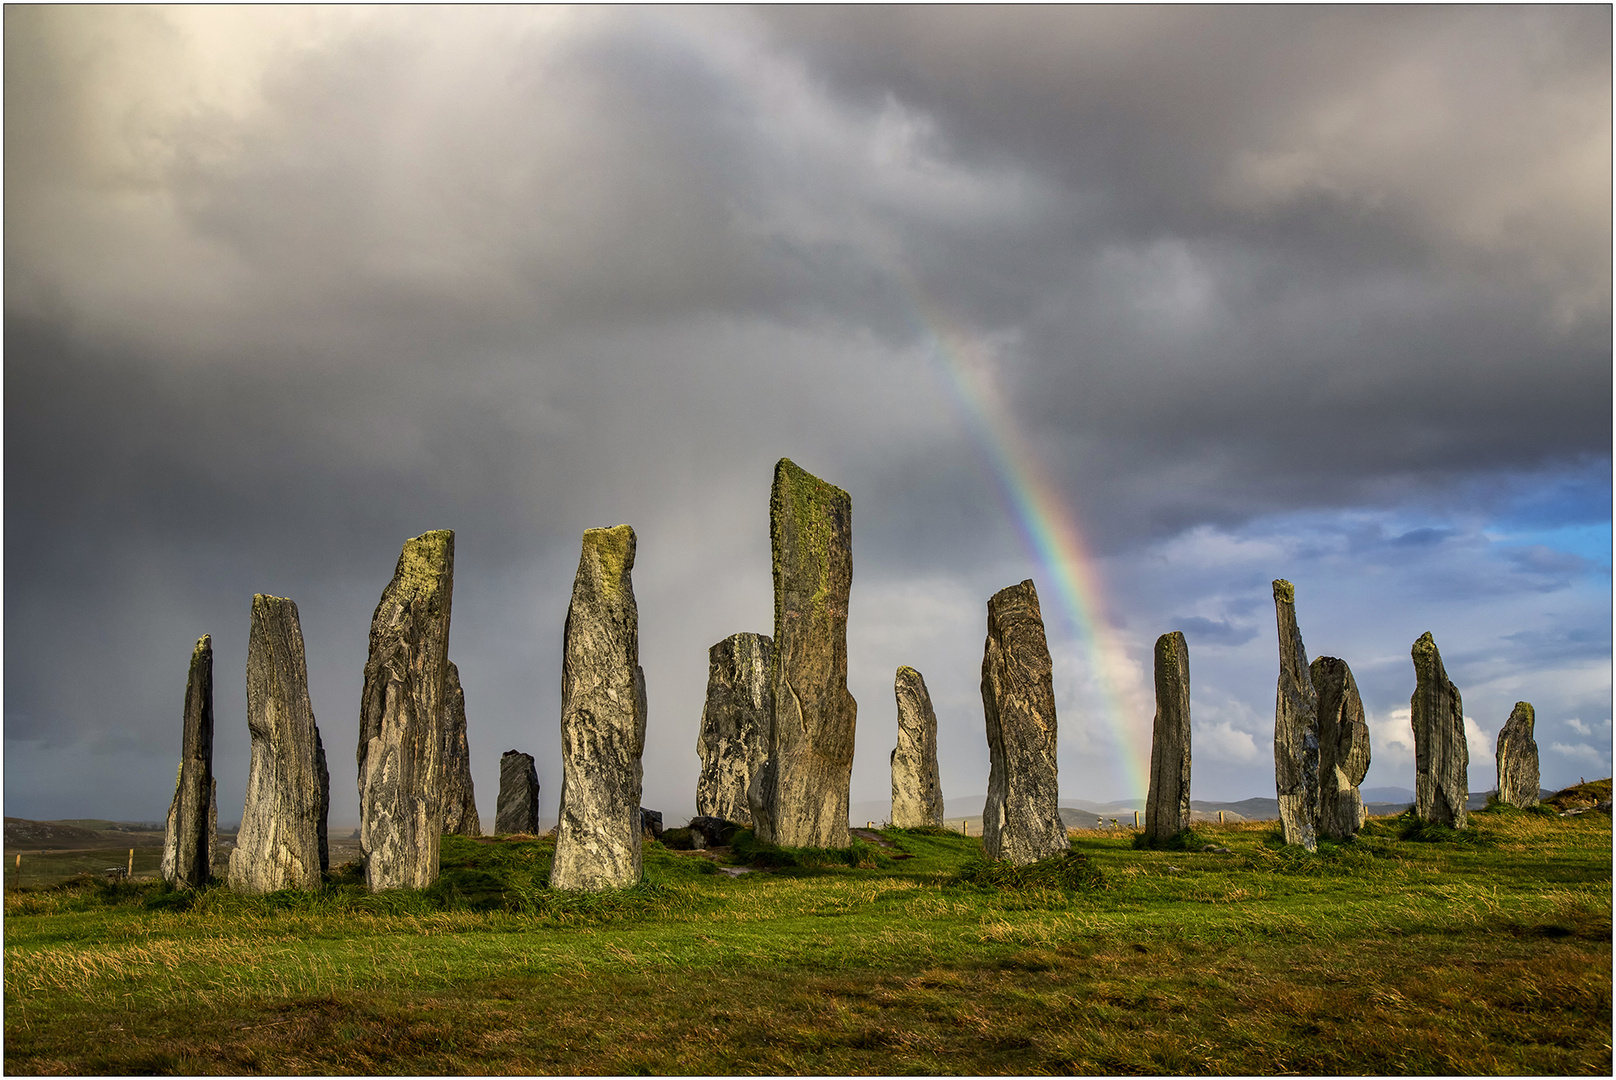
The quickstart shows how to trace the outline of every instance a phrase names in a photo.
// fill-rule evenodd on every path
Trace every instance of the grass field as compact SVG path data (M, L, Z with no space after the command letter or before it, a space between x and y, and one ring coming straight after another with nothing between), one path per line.
M1198 840L1232 852L1133 850L1127 834L1076 832L1066 888L1025 880L989 885L976 838L890 830L845 852L783 853L738 840L725 858L769 867L732 877L712 858L647 846L645 885L604 895L559 895L545 888L550 842L444 839L442 880L428 892L366 895L350 869L318 893L245 898L214 887L197 894L88 880L6 895L4 1068L11 1073L1231 1073L1610 1074L1612 1062L1611 817L1599 812L1568 818L1502 809L1475 814L1469 834L1411 832L1407 819L1374 819L1357 841L1309 855L1280 845L1270 823L1198 827Z

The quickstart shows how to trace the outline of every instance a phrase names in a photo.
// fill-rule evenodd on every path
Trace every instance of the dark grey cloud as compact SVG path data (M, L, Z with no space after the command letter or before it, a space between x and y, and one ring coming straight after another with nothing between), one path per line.
M323 9L11 8L6 17L6 667L7 813L77 817L85 790L121 816L159 816L168 792L183 667L198 633L216 636L222 759L244 767L240 672L252 592L292 596L302 609L315 707L331 746L350 742L368 619L404 538L446 525L458 530L454 636L484 786L508 745L538 753L552 809L560 631L582 529L628 521L639 531L642 650L652 697L647 799L688 811L707 645L732 632L771 625L766 496L772 462L784 454L852 492L857 546L851 659L861 718L856 786L880 798L895 666L920 666L939 704L950 794L986 788L977 680L985 596L1030 575L1049 598L1069 778L1075 786L1113 782L1099 683L1045 563L1028 550L1002 462L960 402L951 364L968 363L1003 401L1009 439L1025 443L1073 510L1105 587L1093 618L1127 646L1124 705L1148 724L1149 642L1177 624L1190 635L1205 722L1223 747L1232 797L1260 788L1267 671L1268 580L1281 575L1340 609L1381 714L1396 706L1405 636L1433 612L1477 679L1557 679L1564 714L1592 724L1608 684L1609 567L1549 528L1608 530L1610 507L1609 9ZM1583 634L1569 661L1515 635ZM222 798L240 801L239 777L224 765Z

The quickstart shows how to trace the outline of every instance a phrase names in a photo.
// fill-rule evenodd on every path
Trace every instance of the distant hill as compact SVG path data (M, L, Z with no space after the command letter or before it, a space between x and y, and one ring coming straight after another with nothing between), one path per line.
M36 821L20 818L4 817L4 843L6 848L75 849L161 846L164 838L164 825L104 821L100 819L74 819L62 821Z

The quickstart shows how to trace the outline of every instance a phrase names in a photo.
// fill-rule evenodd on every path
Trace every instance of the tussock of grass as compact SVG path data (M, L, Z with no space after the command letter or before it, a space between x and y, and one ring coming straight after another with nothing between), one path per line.
M1210 836L1204 832L1193 827L1189 827L1164 840L1156 841L1143 832L1134 835L1131 846L1137 850L1155 849L1153 850L1200 851L1211 842Z
M742 830L734 835L730 843L731 853L744 863L755 867L777 869L825 869L846 867L857 869L891 869L896 863L877 846L856 837L847 848L797 848L777 846L757 839L752 830Z
M981 859L974 859L960 868L952 883L1001 890L1055 889L1072 891L1101 889L1105 887L1105 876L1086 854L1076 851L1068 851L1033 863L1019 866L1004 861Z

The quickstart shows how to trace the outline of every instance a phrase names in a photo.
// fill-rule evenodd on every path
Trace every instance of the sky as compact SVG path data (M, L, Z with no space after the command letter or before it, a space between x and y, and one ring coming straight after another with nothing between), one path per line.
M1517 699L1533 702L1545 787L1612 773L1612 11L1588 7L448 8L7 6L4 15L4 810L10 817L162 820L172 795L190 649L212 634L220 820L239 820L249 760L244 681L251 595L285 595L299 605L313 706L332 765L332 825L356 824L359 705L370 618L406 538L443 527L457 534L450 654L462 673L479 813L491 825L502 751L536 757L544 819L558 807L561 635L584 529L630 523L639 541L633 576L649 705L643 803L675 821L693 813L708 647L732 633L773 627L767 505L774 463L784 456L851 493L853 550L848 679L858 706L853 802L887 800L898 665L922 671L938 714L942 790L951 799L985 793L989 766L979 685L988 596L1028 577L1037 584L1054 662L1061 800L1142 797L1148 773L1154 639L1181 629L1190 655L1194 798L1272 797L1277 643L1270 582L1290 579L1307 653L1346 658L1361 688L1373 742L1367 786L1413 788L1410 645L1429 629L1464 700L1473 791L1495 786L1494 741Z

